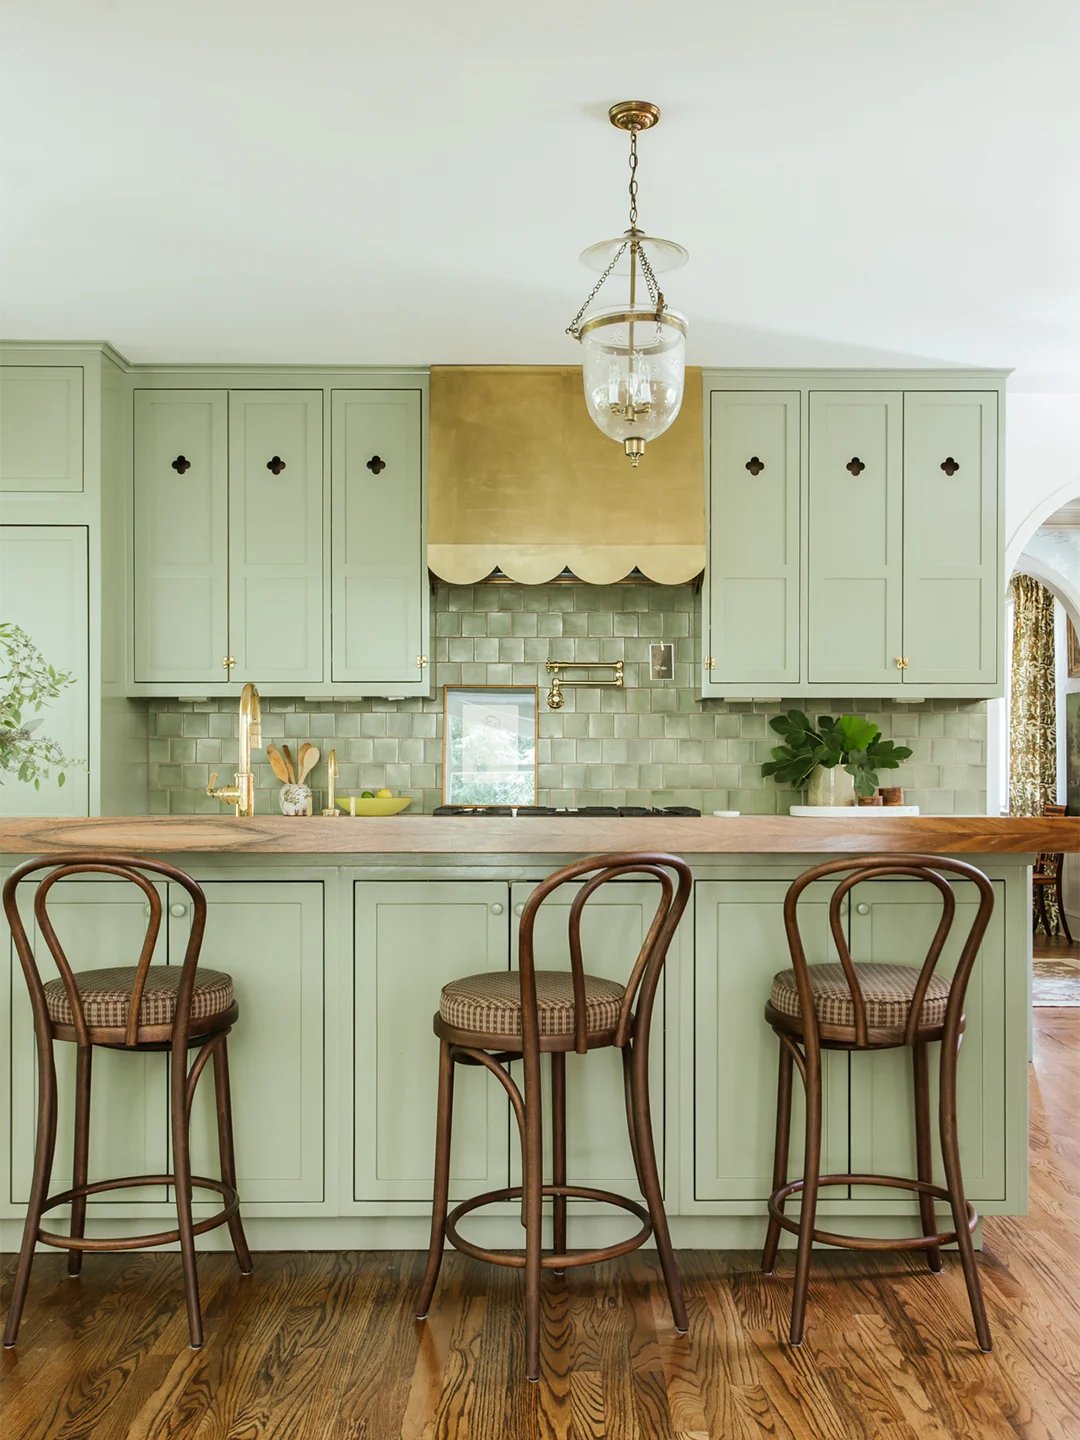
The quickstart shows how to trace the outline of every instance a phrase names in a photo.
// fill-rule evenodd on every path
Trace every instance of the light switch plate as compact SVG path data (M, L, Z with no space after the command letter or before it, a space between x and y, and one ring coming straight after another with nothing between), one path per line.
M672 642L656 642L649 645L650 669L650 678L655 681L674 680L674 647Z

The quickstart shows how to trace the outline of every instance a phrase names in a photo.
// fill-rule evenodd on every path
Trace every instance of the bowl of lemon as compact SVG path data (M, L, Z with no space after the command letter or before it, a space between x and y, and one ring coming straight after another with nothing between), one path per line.
M391 790L384 788L376 791L366 790L357 794L336 797L336 805L345 813L354 817L384 817L399 814L412 804L412 797L404 796L395 796Z

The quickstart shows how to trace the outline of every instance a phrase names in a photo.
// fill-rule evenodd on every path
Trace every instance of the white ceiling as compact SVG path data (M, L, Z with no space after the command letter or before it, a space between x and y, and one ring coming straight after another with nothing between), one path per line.
M376 6L337 0L6 0L0 10L0 332L19 338L108 338L133 360L386 363L574 361L577 349L562 331L591 284L577 252L625 226L625 141L605 121L609 103L630 96L658 101L665 119L641 144L641 221L690 248L690 266L668 278L668 300L690 317L689 360L714 365L968 364L1016 367L1020 389L1080 390L1080 3L1063 0L680 0L585 5L579 0L417 0Z

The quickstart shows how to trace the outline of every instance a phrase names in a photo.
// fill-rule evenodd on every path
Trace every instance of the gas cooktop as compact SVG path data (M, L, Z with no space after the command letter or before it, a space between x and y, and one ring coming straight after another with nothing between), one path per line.
M512 818L533 816L548 817L587 817L598 818L655 816L660 817L699 817L702 812L694 807L682 806L661 807L627 806L584 806L577 808L561 808L545 806L510 806L480 805L474 806L442 805L434 809L432 813L437 816L507 817Z

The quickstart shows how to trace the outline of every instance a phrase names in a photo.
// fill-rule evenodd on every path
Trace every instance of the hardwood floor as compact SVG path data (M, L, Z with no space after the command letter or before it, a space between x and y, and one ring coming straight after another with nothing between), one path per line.
M912 1257L818 1253L812 1273L806 1344L796 1352L780 1344L791 1293L791 1253L766 1280L751 1253L682 1252L692 1331L683 1339L673 1333L653 1253L545 1283L544 1379L536 1386L524 1382L521 1276L449 1254L428 1323L417 1325L409 1307L424 1264L421 1254L259 1254L253 1278L241 1280L230 1255L203 1256L200 1265L208 1339L201 1353L189 1351L177 1256L88 1256L82 1280L66 1280L62 1254L37 1261L19 1347L3 1354L0 1419L5 1440L441 1440L734 1440L762 1436L778 1440L992 1440L1076 1440L1080 1435L1080 1127L1080 1011L1038 1010L1032 1085L1032 1203L1029 1217L988 1220L981 1268L995 1344L990 1357L976 1350L959 1264L950 1252L943 1275L933 1276Z

